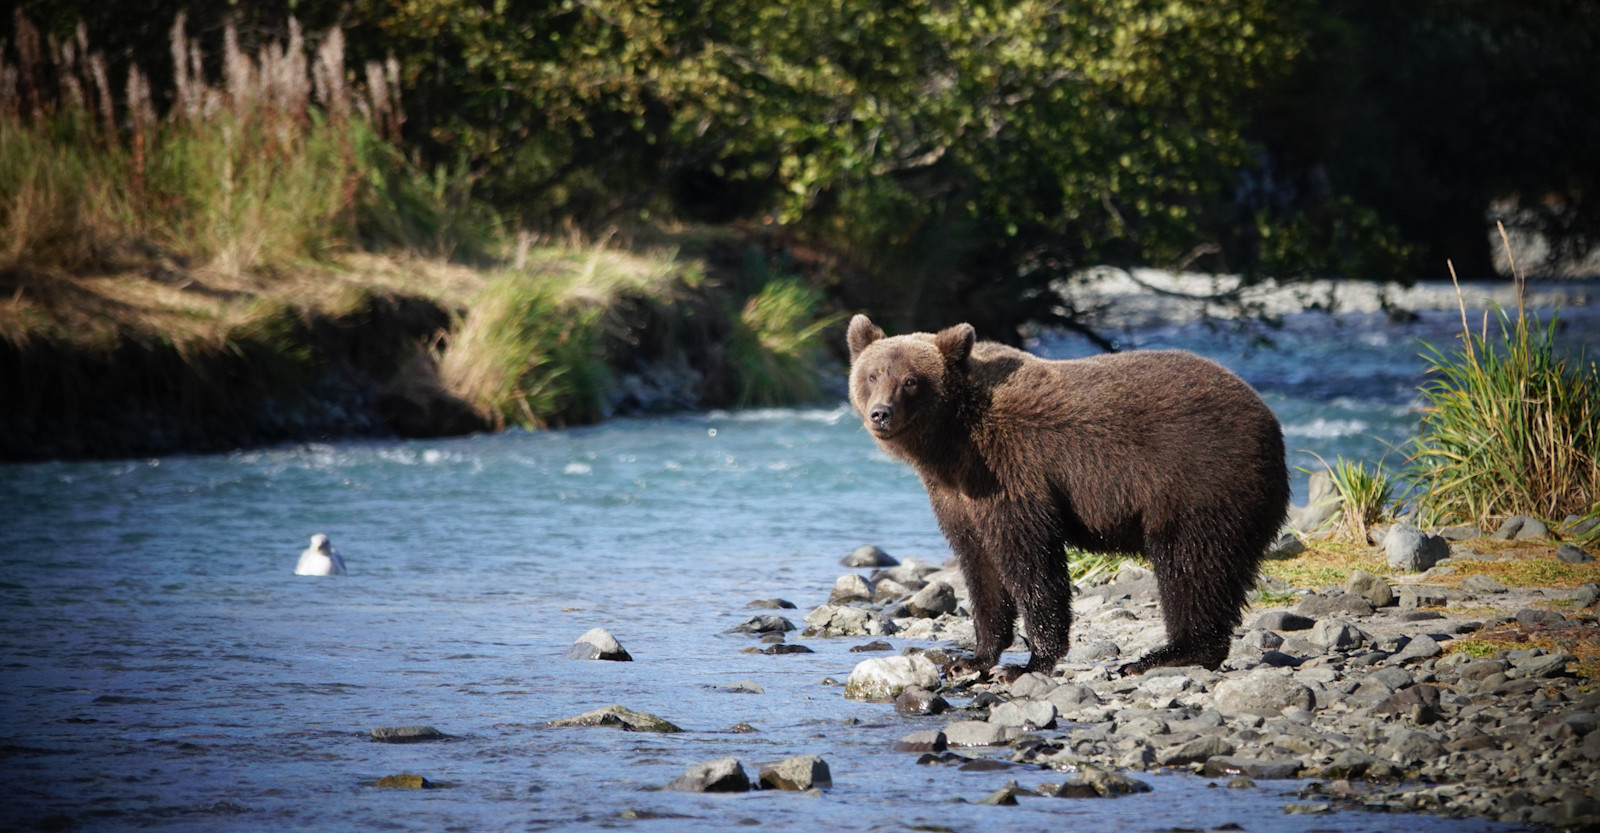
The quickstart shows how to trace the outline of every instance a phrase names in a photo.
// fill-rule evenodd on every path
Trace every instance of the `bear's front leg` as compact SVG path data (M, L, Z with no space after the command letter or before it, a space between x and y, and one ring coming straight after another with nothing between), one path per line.
M981 551L961 550L957 554L968 588L970 605L976 633L976 643L970 669L984 675L998 663L1001 653L1012 645L1017 608L1015 600L1000 577L991 558Z

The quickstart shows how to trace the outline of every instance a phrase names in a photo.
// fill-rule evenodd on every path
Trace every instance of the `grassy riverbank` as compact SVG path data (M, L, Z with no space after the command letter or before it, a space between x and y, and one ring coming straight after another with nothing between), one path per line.
M362 84L349 83L338 29L320 35L313 51L294 25L287 42L244 53L230 24L221 57L222 78L208 77L181 15L171 33L173 54L181 56L172 89L159 96L136 66L124 91L109 88L105 59L84 40L47 43L19 16L17 84L0 103L0 419L0 461L212 451L278 441L384 434L422 436L591 422L611 413L798 401L817 397L820 331L828 325L818 293L751 254L732 232L686 234L641 247L540 243L470 195L473 175L464 169L424 169L401 151L399 99L394 64L368 63Z

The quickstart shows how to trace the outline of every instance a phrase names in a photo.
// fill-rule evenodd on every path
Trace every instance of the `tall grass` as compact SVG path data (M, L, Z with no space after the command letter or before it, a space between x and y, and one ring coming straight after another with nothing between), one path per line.
M207 77L202 47L188 35L181 12L171 27L174 87L166 113L158 114L154 94L141 67L131 66L123 85L113 88L102 54L92 51L81 26L75 39L45 39L18 10L14 48L0 56L0 267L79 272L158 260L235 275L321 258L357 240L357 225L389 228L388 238L404 238L405 217L419 215L394 196L408 179L426 180L391 149L402 121L396 61L374 62L365 68L365 86L349 82L340 30L323 33L313 48L291 17L286 40L246 54L230 21L223 34L220 77Z
M1341 499L1341 508L1333 533L1361 543L1366 543L1371 527L1387 518L1390 514L1397 484L1394 476L1385 471L1381 463L1375 464L1370 471L1363 462L1345 460L1341 455L1329 469L1330 476Z
M603 391L610 378L601 343L621 323L610 317L619 299L627 295L662 302L670 300L680 282L695 282L697 274L666 259L647 260L597 248L586 252L539 251L522 269L510 268L494 276L469 304L469 310L437 358L439 385L470 406L488 424L499 429L511 425L533 428L593 422L601 417Z
M765 406L817 400L819 394L815 355L821 348L821 333L837 319L821 315L822 295L795 278L779 277L770 280L747 300L734 323L734 332L727 349L739 381L738 404L742 406Z
M1547 323L1526 312L1521 299L1522 277L1511 262L1519 290L1516 316L1497 308L1499 334L1490 337L1486 318L1480 332L1473 334L1462 303L1462 346L1449 352L1428 345L1425 356L1433 379L1422 387L1425 404L1419 438L1415 440L1409 476L1417 485L1418 507L1426 523L1466 522L1489 528L1511 514L1525 513L1557 521L1570 514L1585 515L1600 513L1600 370L1582 356L1567 357L1556 348L1557 322L1555 314Z

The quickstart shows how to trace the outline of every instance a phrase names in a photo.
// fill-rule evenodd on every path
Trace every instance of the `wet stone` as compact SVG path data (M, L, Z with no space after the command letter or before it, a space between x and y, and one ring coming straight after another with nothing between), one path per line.
M880 640L876 640L868 643L851 647L850 652L858 653L869 652L879 652L894 651L893 647L890 643Z
M761 599L753 600L745 605L748 608L761 609L796 609L796 604L783 599L774 598L772 599Z
M1173 767L1206 762L1211 758L1231 755L1236 751L1234 745L1219 737L1213 736L1203 736L1164 750L1157 754L1156 759L1161 765Z
M1242 776L1249 779L1266 780L1290 779L1298 777L1302 767L1298 760L1290 758L1262 759L1233 755L1221 755L1208 758L1201 773L1208 777Z
M845 696L850 699L885 701L890 701L909 688L918 687L931 690L941 685L937 666L924 655L912 655L869 659L857 664L846 681Z
M871 545L864 545L856 549L840 561L842 566L853 568L869 568L892 567L898 565L900 562L878 547Z
M1005 728L982 721L961 721L945 727L944 733L948 743L953 746L993 746L1004 745L1006 736Z
M760 789L773 789L795 791L802 791L832 787L831 773L827 764L819 755L809 754L789 758L774 764L764 765L759 768L758 780Z
M1045 729L1054 728L1056 724L1057 709L1051 702L1040 700L1015 700L995 705L991 710L988 723L1002 727L1014 727L1026 729Z
M815 652L811 649L803 645L791 644L775 644L760 652L769 655L802 654Z
M588 631L578 638L564 655L569 659L615 661L632 661L632 657L608 631L602 628L596 627Z
M772 614L764 614L751 617L738 625L728 629L724 633L741 633L758 635L776 632L785 633L796 629L795 625L786 618Z
M979 804L998 806L1013 806L1018 804L1018 796L1035 794L1019 787L1015 781L1011 781L1005 786L977 802Z
M431 789L435 785L424 777L413 774L397 774L383 777L376 782L375 786L385 788L416 789Z
M573 717L551 721L546 725L553 728L570 727L610 727L619 728L625 731L643 731L667 733L673 733L682 731L679 727L652 714L633 711L617 703Z
M371 729L370 733L372 740L376 742L400 744L426 742L443 740L449 737L433 727L422 725L413 725L409 726L383 727Z
M827 603L834 604L852 601L871 601L874 596L874 589L871 583L865 578L857 574L848 574L837 577Z
M916 592L906 604L907 611L912 617L931 618L954 613L957 607L957 602L954 590L950 585L943 582L932 582Z
M894 742L891 747L895 751L900 752L915 753L944 752L948 747L948 742L944 732L936 730L925 730L907 735Z
M944 698L921 686L913 686L902 691L895 699L895 708L898 713L909 715L938 715L948 710L951 706Z
M666 789L675 791L698 792L744 792L749 790L751 786L748 776L737 758L728 757L706 762L692 767L682 775L667 784Z

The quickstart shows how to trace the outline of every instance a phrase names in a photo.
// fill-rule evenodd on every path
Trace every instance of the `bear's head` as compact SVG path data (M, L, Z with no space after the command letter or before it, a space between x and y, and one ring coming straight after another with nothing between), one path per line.
M890 337L863 315L856 315L850 322L847 337L851 360L849 391L851 404L875 438L884 442L903 441L916 426L933 424L952 414L953 400L960 383L966 378L966 365L976 339L972 325L964 323L933 333L919 333Z

